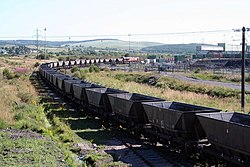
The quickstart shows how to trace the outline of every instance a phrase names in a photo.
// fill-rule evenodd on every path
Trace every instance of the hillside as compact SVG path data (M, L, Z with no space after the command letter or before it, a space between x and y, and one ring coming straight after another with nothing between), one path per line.
M199 44L193 43L191 44L170 44L154 46L150 46L148 47L142 48L142 51L154 53L166 53L181 54L186 53L191 54L195 54L196 48L197 45L201 45Z
M104 48L108 47L109 48L116 48L119 50L128 50L129 48L129 42L115 39L93 39L93 40L73 41L46 41L46 46L49 47L59 47L68 45L73 46L80 46L89 47ZM23 45L27 46L36 45L36 41L34 40L0 40L0 45L4 46L5 45ZM131 50L139 50L143 48L153 46L162 45L162 43L149 42L141 41L136 42L131 40L130 45ZM45 44L44 41L39 41L39 45L42 46Z
M78 42L72 43L69 45L74 46L78 46L80 45L85 47L89 47L106 48L116 48L120 50L128 50L129 48L129 41L125 41L114 39L95 39L97 40L93 40ZM141 41L130 41L130 49L133 50L139 50L143 48L151 46L155 46L162 45L162 43L151 42Z

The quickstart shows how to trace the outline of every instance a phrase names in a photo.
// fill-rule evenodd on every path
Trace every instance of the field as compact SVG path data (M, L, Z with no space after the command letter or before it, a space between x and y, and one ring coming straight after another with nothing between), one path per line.
M37 60L16 57L12 58L0 58L1 70L0 86L1 84L0 93L0 129L7 129L11 128L13 130L0 130L0 137L1 141L0 148L0 162L1 166L32 166L36 164L40 166L64 166L73 165L72 156L62 145L52 140L52 137L45 133L40 134L38 133L44 132L51 126L45 115L43 106L39 102L39 98L35 89L30 80L30 76ZM21 68L26 70L24 71L16 71L16 68L20 69Z
M93 82L99 83L106 86L125 90L131 92L135 92L144 94L158 97L163 98L170 101L177 101L211 107L222 109L224 111L235 111L240 112L241 110L239 92L229 89L229 90L221 88L216 88L217 90L214 95L210 94L206 94L206 92L213 88L207 85L191 85L191 87L189 83L184 83L178 80L174 81L168 78L160 78L158 84L157 82L154 86L147 83L143 83L143 75L151 76L152 74L131 73L115 72L102 72L98 73L93 74L90 73L84 74L85 78ZM246 95L247 102L249 102L249 95ZM246 108L250 107L249 103L246 103ZM140 75L139 80L136 76ZM189 91L193 89L195 91ZM179 87L175 87L179 85Z
M217 81L227 82L236 83L240 83L241 81L241 74L223 74L225 75L219 74L214 74L210 72L199 72L199 73L183 74L189 77L195 78L198 79L206 80ZM246 73L245 78L246 83L249 83L250 81L250 75Z
M26 58L15 57L11 58L1 58L0 59L1 68L0 89L0 119L0 166L85 166L88 164L100 166L112 166L116 165L125 166L127 165L120 162L113 162L112 156L104 152L102 145L109 139L113 137L109 130L104 130L97 119L87 117L78 112L72 110L70 106L66 105L62 105L61 101L53 101L44 88L38 80L35 73L31 74L37 64L37 60ZM16 70L21 68L27 70Z

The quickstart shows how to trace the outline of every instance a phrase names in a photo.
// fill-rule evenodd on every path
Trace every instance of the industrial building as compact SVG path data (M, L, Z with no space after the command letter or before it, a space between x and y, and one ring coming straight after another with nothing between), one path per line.
M212 58L240 58L241 56L242 47L241 45L237 45L222 43L218 43L218 45L200 45L196 47L196 53L193 57L193 59L197 59ZM249 58L250 58L250 46L246 46L246 57Z

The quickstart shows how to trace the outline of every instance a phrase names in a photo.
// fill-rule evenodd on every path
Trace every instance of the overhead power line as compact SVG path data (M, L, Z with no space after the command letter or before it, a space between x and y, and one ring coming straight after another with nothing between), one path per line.
M135 34L131 34L131 36L137 37L135 36L161 36L178 35L196 34L204 34L215 33L232 32L232 29L228 29L226 30L220 30L202 31L197 31L183 32L179 32L161 33L148 33L138 34L140 33ZM46 36L46 38L70 38L68 37L75 38L87 38L94 37L92 38L99 37L126 37L129 35L127 34L100 34L96 35L58 35ZM0 36L0 38L10 39L17 38L21 39L32 38L32 36Z

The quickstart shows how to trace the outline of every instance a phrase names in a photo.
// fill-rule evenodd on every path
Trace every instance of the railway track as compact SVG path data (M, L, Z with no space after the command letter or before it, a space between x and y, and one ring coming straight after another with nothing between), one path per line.
M187 166L182 163L180 163L179 164L177 155L170 154L164 153L157 148L158 147L153 147L149 145L145 144L140 140L134 137L123 130L119 129L120 130L116 130L116 134L114 139L112 139L112 144L116 143L115 146L119 144L122 149L123 150L115 150L111 147L106 149L106 152L113 154L117 154L115 156L115 160L124 162L130 164L134 167L142 167L140 166L148 167L152 167L181 166ZM45 96L47 99L51 99L51 101L56 102L60 104L68 107L77 111L78 110L75 106L73 102L68 99L65 99L61 97L61 95L56 92L53 87L52 87L46 83L38 76L37 74L36 79L42 88L40 94L41 96Z
M116 135L114 139L112 139L112 143L116 143L115 145L119 144L122 150L116 150L112 148L106 149L106 152L116 156L115 160L124 162L130 164L134 167L164 167L168 166L183 167L190 167L198 165L196 164L205 165L204 162L197 162L190 159L185 159L183 154L177 153L166 147L161 145L153 146L146 141L145 143L142 139L139 139L123 129L119 128L115 130ZM61 94L60 94L50 85L42 80L37 74L36 79L42 88L39 94L42 96L46 97L46 99L50 99L50 101L55 102L60 105L66 106L70 110L79 111L79 109L71 99L63 98ZM221 166L231 166L223 162ZM82 111L80 112L85 114Z
M163 143L169 144L163 150L163 158L166 154L170 163L174 162L174 166L189 166L189 161L193 162L202 166L209 166L206 162L210 160L214 161L215 156L217 162L220 158L233 163L248 166L250 165L249 148L246 143L247 143L246 133L237 133L246 129L244 127L249 125L246 120L250 120L249 115L232 112L224 113L218 109L172 101L168 101L151 96L136 93L122 92L119 90L106 87L67 76L57 71L58 67L69 68L76 64L78 61L67 61L65 62L56 62L40 65L39 72L45 83L49 85L54 90L48 90L48 94L57 104L64 103L67 108L73 104L71 108L75 108L73 112L89 117L97 119L95 116L99 116L100 121L104 120L104 124L96 124L103 125L112 126L113 129L118 126L123 126L139 137L138 132L142 131L144 136L149 140L148 136L156 135L156 138ZM149 149L144 150L144 144L139 144L139 148L127 142L123 143L126 149L134 153L142 162L148 166L155 166L144 153L148 151L151 156L155 153L150 153ZM207 139L211 146L205 145L194 145L194 148L188 149L186 143L199 142L201 139ZM84 60L84 64L97 63L96 61ZM148 121L151 126L149 132L145 126ZM208 148L212 150L208 152L212 155L204 157ZM130 128L134 126L139 127L139 131ZM188 154L182 159L183 151ZM113 119L106 119L107 115ZM219 129L214 132L214 128ZM230 133L228 133L228 128L230 128ZM154 146L153 150L158 151L157 150ZM237 143L238 148L234 147ZM157 152L158 156L162 154ZM233 142L227 143L228 140ZM105 129L108 133L108 128ZM143 148L143 151L139 150ZM143 152L143 154L138 153Z
M127 153L126 156L121 157L120 160L124 160L123 161L131 164L136 167L146 166L151 167L156 167L175 166L182 166L179 164L180 165L176 165L176 162L174 162L169 159L161 154L160 153L156 148L153 148L144 144L140 141L132 137L121 132L120 134L116 135L116 139L120 141L126 148Z

